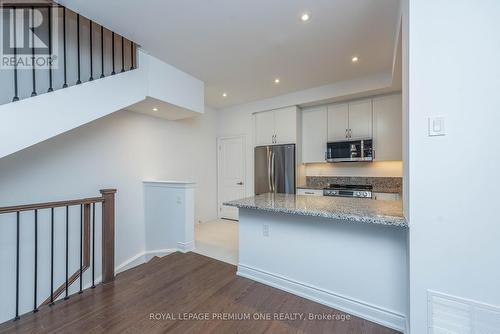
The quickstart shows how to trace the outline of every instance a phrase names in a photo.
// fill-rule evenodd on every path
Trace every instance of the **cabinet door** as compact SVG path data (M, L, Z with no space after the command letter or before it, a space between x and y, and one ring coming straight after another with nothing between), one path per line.
M306 163L325 162L325 154L327 142L327 108L325 107L306 109L302 110L302 162Z
M361 139L372 138L372 100L370 99L368 100L357 101L349 103L349 121L350 139Z
M374 119L373 135L375 155L375 160L379 161L402 160L402 99L400 94L396 95L384 96L373 99L373 121Z
M254 114L255 124L255 146L268 145L273 145L273 137L275 133L274 122L275 124L274 115L274 111L270 111L266 112L262 112Z
M328 119L327 123L328 131L328 137L327 135L328 142L345 140L347 139L348 119L348 104L338 104L334 105L328 106Z
M290 107L274 110L274 119L276 140L276 144L296 144L297 140L297 107Z

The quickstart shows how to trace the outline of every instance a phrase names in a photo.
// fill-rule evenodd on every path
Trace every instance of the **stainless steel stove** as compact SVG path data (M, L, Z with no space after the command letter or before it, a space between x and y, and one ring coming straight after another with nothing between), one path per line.
M323 190L323 195L326 196L348 197L363 198L367 198L372 199L372 185L348 185L330 184L325 188Z

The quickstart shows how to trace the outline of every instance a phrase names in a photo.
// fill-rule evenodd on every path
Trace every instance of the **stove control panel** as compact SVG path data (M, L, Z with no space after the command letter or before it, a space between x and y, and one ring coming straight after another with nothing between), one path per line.
M354 190L346 190L328 189L324 189L323 194L325 196L334 196L345 197L366 198L372 198L372 193L371 191L361 190L362 191Z

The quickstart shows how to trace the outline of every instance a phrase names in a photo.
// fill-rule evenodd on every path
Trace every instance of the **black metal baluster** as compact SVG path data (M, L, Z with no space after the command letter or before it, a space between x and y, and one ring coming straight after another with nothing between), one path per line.
M115 75L116 74L115 69L115 34L116 33L112 32L112 71L111 75Z
M34 277L34 306L33 311L34 313L38 312L37 293L38 268L38 210L35 209L34 213L35 223L34 245Z
M13 9L14 16L13 14L13 28L14 48L14 96L12 101L14 102L19 101L18 92L18 84L17 53L17 27L16 29L17 24L16 19L17 13L17 9L15 6Z
M69 208L70 207L66 206L66 245L65 243L66 248L65 267L66 271L65 280L65 300L69 299L69 284L68 280L69 270L68 271L69 263Z
M90 19L89 21L90 31L90 71L90 76L89 81L93 81L94 80L93 75L93 23Z
M63 46L64 56L63 60L64 64L63 63L64 69L64 81L63 88L67 88L68 87L67 80L67 57L66 38L66 7L63 7Z
M17 230L16 235L16 304L15 319L13 320L18 320L20 319L19 314L19 275L20 249L19 251L20 245L20 214L19 210L16 214L17 222L17 227L16 225Z
M125 61L124 54L124 38L122 35L121 40L121 48L122 64L122 69L121 71L122 73L125 72L125 68L124 61Z
M95 288L95 203L93 203L92 206L92 288Z
M77 58L78 64L78 79L76 83L77 85L81 84L81 73L80 54L80 14L77 14L77 50L78 54Z
M48 92L52 92L53 90L53 83L52 62L53 51L52 46L52 7L48 7L48 19L49 39L49 51L50 55L49 60L49 87Z
M131 53L130 54L131 58L130 59L131 63L130 70L133 70L134 68L134 44L131 40L130 42L130 47L131 51L130 51Z
M81 204L80 209L80 258L80 274L79 279L80 283L79 294L83 293L83 204Z
M103 26L101 26L101 74L100 78L104 78L105 77L104 72L104 37Z
M50 297L50 302L49 306L53 306L54 304L54 208L51 208L51 276L50 281L51 279L50 288L50 292L51 290Z
M34 40L35 32L34 17L35 13L34 10L34 6L32 6L31 9L31 22L32 28L33 30L31 35L32 35L31 43L32 43L31 47L32 51L32 72L33 90L31 94L31 98L37 95L36 90L36 84L35 63L35 38Z

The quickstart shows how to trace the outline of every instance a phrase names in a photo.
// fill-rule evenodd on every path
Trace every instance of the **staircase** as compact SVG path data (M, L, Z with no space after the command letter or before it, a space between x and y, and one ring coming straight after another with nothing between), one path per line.
M11 39L2 50L0 73L0 153L1 158L122 109L127 109L173 120L197 116L204 112L204 86L202 82L148 54L132 41L77 13L59 4L44 0L33 0L28 2L20 1L1 7L5 27L9 27Z
M0 275L0 293L2 300L0 307L0 323L10 319L19 320L22 315L30 312L37 313L39 308L47 305L52 306L58 301L67 300L74 294L82 294L87 288L93 288L100 283L109 283L114 281L115 273L115 189L103 189L98 197L5 207L0 207L0 237L1 243L0 261L2 268Z

